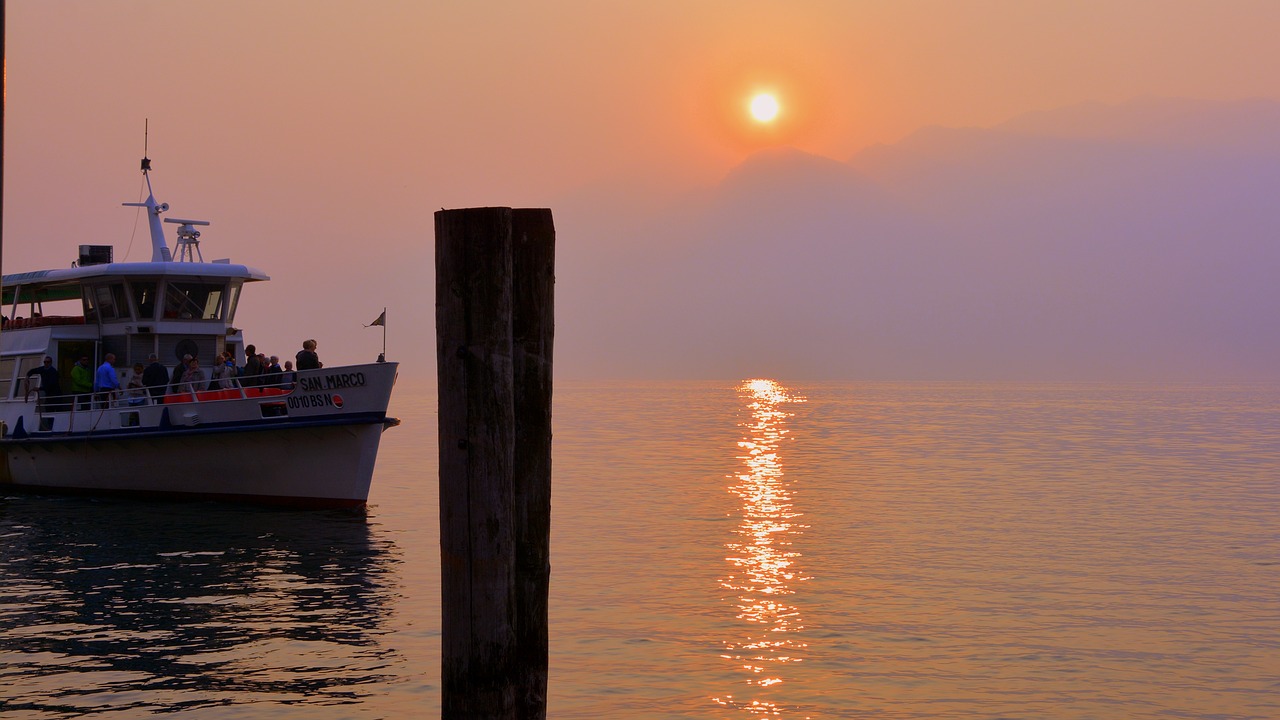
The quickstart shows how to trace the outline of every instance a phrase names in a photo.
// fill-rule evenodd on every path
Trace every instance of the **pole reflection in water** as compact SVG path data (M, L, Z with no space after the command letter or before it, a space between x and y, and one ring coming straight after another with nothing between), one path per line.
M747 436L737 444L745 453L739 457L746 466L729 489L741 499L741 521L727 547L729 571L721 580L722 587L736 593L737 619L745 623L746 637L726 642L724 656L744 671L752 697L730 695L714 698L717 703L759 716L782 716L785 707L768 699L766 690L787 682L787 664L801 662L807 645L800 636L804 628L800 610L789 601L797 583L807 580L797 563L801 554L793 549L793 539L808 527L797 522L803 514L796 510L783 469L780 447L787 435L786 420L793 415L782 408L788 403L805 402L805 398L791 395L783 385L767 378L745 381L737 390L751 418L742 424Z

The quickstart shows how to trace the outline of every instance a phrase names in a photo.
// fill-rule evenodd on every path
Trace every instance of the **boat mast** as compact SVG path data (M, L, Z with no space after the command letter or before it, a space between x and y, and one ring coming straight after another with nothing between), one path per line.
M168 210L170 206L166 203L157 203L152 190L149 175L151 169L149 160L147 156L147 136L150 130L144 126L144 156L141 161L141 170L146 181L148 194L146 201L139 203L122 203L123 206L140 207L146 207L153 251L151 262L172 262L172 254L166 243L160 214Z

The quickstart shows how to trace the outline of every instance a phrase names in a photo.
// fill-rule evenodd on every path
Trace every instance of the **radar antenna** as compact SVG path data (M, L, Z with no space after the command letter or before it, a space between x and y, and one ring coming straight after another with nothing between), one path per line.
M207 226L211 223L206 221L171 218L163 218L165 223L178 224L177 235L177 262L197 262L204 262L199 249L199 243L200 231L196 230L194 226Z

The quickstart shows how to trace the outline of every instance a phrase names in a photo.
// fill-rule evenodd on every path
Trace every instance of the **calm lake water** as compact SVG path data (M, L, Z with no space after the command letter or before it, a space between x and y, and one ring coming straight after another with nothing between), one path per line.
M1280 386L789 384L761 380L712 384L557 385L549 716L555 718L1279 718L1280 695ZM264 511L220 506L27 497L0 497L0 715L6 718L130 717L178 710L184 718L395 718L439 715L440 624L434 391L400 387L392 409L405 423L386 434L367 514Z

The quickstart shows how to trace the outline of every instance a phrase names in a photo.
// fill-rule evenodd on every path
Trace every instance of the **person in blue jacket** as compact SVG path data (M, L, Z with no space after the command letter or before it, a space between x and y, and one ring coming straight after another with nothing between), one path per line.
M97 395L98 400L102 407L109 407L111 399L120 388L119 380L114 365L116 357L113 353L106 353L103 364L98 368L94 378L94 391Z

